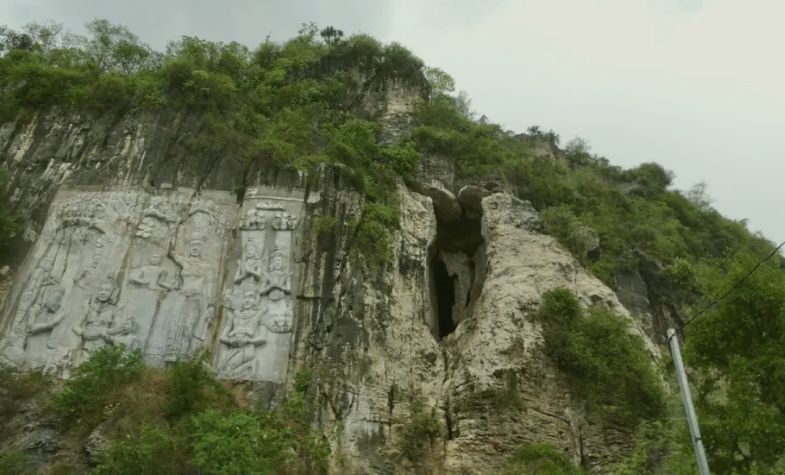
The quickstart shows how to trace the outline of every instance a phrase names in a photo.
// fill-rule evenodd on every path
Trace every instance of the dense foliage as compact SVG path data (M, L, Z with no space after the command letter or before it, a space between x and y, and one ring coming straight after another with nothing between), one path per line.
M118 385L137 379L140 375L143 366L141 352L126 353L123 346L106 346L93 353L89 359L77 367L71 378L53 400L53 405L58 415L68 422L72 422L92 410L103 405L106 395Z
M206 355L200 355L189 361L182 361L164 370L143 367L137 353L124 353L122 347L104 347L77 368L73 378L54 394L52 404L57 413L66 418L68 431L71 437L85 437L98 426L112 444L100 458L94 474L130 474L145 473L168 474L201 473L207 475L225 475L255 473L323 473L330 453L329 443L322 435L311 429L312 407L306 393L311 384L308 371L298 374L296 387L274 411L256 410L240 406L230 388L214 378L205 365ZM0 455L0 466L20 467L28 465L23 453L7 452Z
M542 324L546 350L560 368L567 373L574 392L586 398L590 413L600 417L603 422L635 427L640 421L654 419L662 415L665 403L662 389L652 366L650 357L639 338L630 333L627 320L600 306L593 306L585 313L574 294L567 289L555 289L544 293L542 304L536 316Z
M89 37L70 35L58 25L30 25L22 30L0 29L0 122L25 119L33 112L50 107L71 108L87 114L120 115L132 109L185 111L202 120L202 128L189 145L205 157L235 156L242 172L257 166L295 167L313 173L321 163L337 167L364 199L363 211L351 221L357 246L369 268L385 266L391 259L391 232L400 222L395 186L415 179L423 158L440 158L455 168L457 182L491 183L532 202L542 215L545 228L606 284L619 289L624 275L654 273L649 290L665 294L677 312L697 308L726 289L772 249L771 243L715 211L701 185L684 194L671 188L672 174L653 162L626 171L589 152L587 142L576 138L561 148L558 135L533 127L520 136L472 113L467 96L454 93L455 83L444 71L428 67L399 44L384 45L368 35L344 36L340 30L305 25L296 37L281 44L267 40L255 48L188 37L171 42L163 53L154 51L125 28L98 19L88 25ZM785 461L785 360L783 336L785 299L783 262L779 255L685 331L687 360L696 382L697 403L711 464L718 473L779 473ZM166 466L160 453L173 453L198 465L205 474L235 430L243 432L249 459L266 455L247 449L260 440L282 441L288 450L269 457L301 452L318 467L324 455L324 445L311 436L300 417L308 407L300 392L292 396L287 410L268 415L238 411L199 363L175 366L164 376L136 367L130 359L112 381L136 395L117 408L129 438L116 446L113 460L128 467ZM688 473L689 440L679 435L680 411L672 421L650 421L664 412L662 397L639 342L630 337L622 320L600 308L579 309L573 296L557 291L546 296L540 315L550 356L569 374L599 420L633 426L640 423L638 449L619 467L619 473ZM89 412L120 396L94 379L104 365L120 364L126 356L100 353L105 361L84 367L54 405L65 419L90 419ZM381 122L372 101L393 87L404 87L420 99L409 129L392 135ZM440 430L424 413L407 425L407 439L418 441L405 450L414 460ZM7 243L15 226L0 169L0 247ZM157 395L142 391L140 380L171 389ZM321 235L336 226L331 216L324 216L316 225ZM236 192L245 190L244 173L237 175ZM120 466L106 464L105 473L124 473ZM12 453L1 463L18 464L20 460ZM205 432L190 437L194 426Z
M687 363L696 370L700 370L696 393L697 407L701 417L702 433L712 468L719 473L729 473L734 470L744 473L774 466L785 467L785 274L780 266L767 262L735 289L728 297L698 319L689 328L686 349ZM758 258L745 252L734 257L726 276L713 268L714 276L706 276L704 280L711 286L710 292L716 295L727 290L727 282L739 281L755 265Z
M266 41L253 51L237 43L216 43L189 36L169 44L166 53L156 53L125 28L98 19L88 25L90 36L86 39L65 33L59 25L32 25L20 32L8 29L0 31L0 90L4 91L0 107L0 122L11 120L25 112L53 106L72 107L92 113L122 114L132 108L156 109L171 108L187 110L203 118L203 130L189 142L195 150L207 157L228 156L236 157L240 171L257 164L299 168L313 172L320 162L342 166L351 183L366 197L366 207L355 223L359 247L371 258L371 263L384 264L389 259L389 229L398 225L398 207L395 195L395 176L411 177L420 162L411 140L383 137L371 107L362 107L362 101L396 85L424 93L427 88L423 63L399 44L383 45L367 34L343 38L339 30L327 28L320 33L314 25L304 25L298 36L283 44ZM238 175L236 191L244 191L244 174ZM5 221L0 213L0 234Z
M499 475L582 475L584 472L573 464L567 457L555 447L551 445L542 443L527 443L517 448L505 464Z

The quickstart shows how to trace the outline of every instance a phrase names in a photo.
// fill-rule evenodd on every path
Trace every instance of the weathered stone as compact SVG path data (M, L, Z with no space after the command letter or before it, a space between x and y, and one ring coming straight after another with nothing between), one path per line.
M592 425L584 415L582 400L542 351L541 327L530 317L545 291L562 286L574 290L585 304L600 303L628 316L612 291L588 273L556 240L542 233L536 210L483 178L484 187L467 185L454 197L455 171L449 161L426 157L421 176L439 180L414 186L421 194L400 186L401 219L399 229L389 230L391 260L382 269L371 269L356 247L357 224L363 208L363 198L345 183L337 167L321 167L318 189L306 188L303 174L255 162L244 168L230 156L195 155L185 144L199 131L202 119L185 114L141 112L118 120L95 119L53 110L24 123L0 126L0 138L12 180L11 195L15 206L29 211L22 228L30 244L20 235L6 261L14 270L13 284L0 312L0 348L5 359L21 367L46 369L63 377L95 348L120 343L141 349L150 363L162 364L206 347L212 350L218 377L248 381L260 400L269 401L278 385L290 383L299 368L313 369L318 426L332 437L334 473L473 473L494 471L519 443L548 441L601 472L633 444L631 435ZM423 458L416 463L402 462L402 438L415 413L435 418L443 434L423 447ZM451 332L440 332L436 310L434 257L440 255L454 291ZM408 102L404 101L376 109L394 136L406 128ZM98 454L103 446L97 433L89 450Z
M87 437L84 444L84 450L87 456L87 459L90 464L94 465L98 464L101 458L112 445L111 439L106 435L107 427L107 423L102 423L93 429Z
M464 210L473 217L479 217L482 212L482 199L492 193L491 192L482 187L475 185L466 185L459 190L457 198Z
M462 216L462 211L459 203L455 195L446 188L443 183L437 180L433 180L428 186L424 187L423 193L430 197L433 201L433 205L439 218L446 223L451 223L460 220Z

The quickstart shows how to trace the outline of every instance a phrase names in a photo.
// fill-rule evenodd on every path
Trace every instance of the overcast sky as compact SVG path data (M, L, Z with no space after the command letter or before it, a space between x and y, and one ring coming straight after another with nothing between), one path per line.
M785 240L785 186L781 186L785 175L785 27L785 2L778 0L431 0L287 0L123 0L0 0L0 22L16 28L32 21L57 20L76 33L84 33L84 24L94 18L105 18L128 27L157 50L182 35L195 35L211 40L238 41L252 47L266 39L284 40L296 33L302 22L316 22L321 26L334 25L348 34L361 32L404 44L431 66L438 66L456 78L457 88L470 94L473 110L517 132L535 124L557 131L565 141L577 135L589 140L593 152L607 157L614 164L628 167L654 160L675 173L675 187L685 189L704 180L715 207L731 219L748 219L750 228L777 242Z

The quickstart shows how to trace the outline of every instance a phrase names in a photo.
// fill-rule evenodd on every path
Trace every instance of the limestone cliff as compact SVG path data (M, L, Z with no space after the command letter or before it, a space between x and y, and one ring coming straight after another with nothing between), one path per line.
M3 258L12 268L0 318L3 361L20 368L46 370L62 377L100 345L122 343L141 350L150 364L162 365L206 347L212 351L214 368L220 378L251 382L258 392L288 386L298 368L310 367L317 377L310 393L320 408L314 422L333 444L332 468L335 473L475 473L493 471L513 448L525 441L548 441L576 461L600 472L633 445L630 434L594 425L587 420L581 399L543 352L541 329L530 317L545 290L562 287L574 290L586 304L598 303L629 316L613 292L588 272L554 239L544 234L535 208L500 189L477 184L456 189L443 163L429 161L415 183L397 185L403 218L393 234L391 263L382 268L370 267L355 246L357 224L362 221L362 198L345 182L340 168L323 167L318 179L307 180L295 171L236 162L229 156L194 153L188 143L203 119L183 113L152 112L97 118L52 109L0 128L3 164L11 173L13 202L27 220L14 245L17 253ZM418 460L406 455L406 426L417 413L434 419L439 427ZM392 102L388 131L393 134L405 123L407 101Z

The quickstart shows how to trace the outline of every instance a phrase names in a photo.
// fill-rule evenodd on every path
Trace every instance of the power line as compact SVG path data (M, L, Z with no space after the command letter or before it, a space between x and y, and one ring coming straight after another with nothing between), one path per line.
M680 327L677 333L683 333L684 329L700 316L715 306L727 297L758 269L763 264L777 254L780 249L785 245L785 240L768 255L764 258L760 260L743 276L736 281L728 290L693 315L688 318L686 323ZM675 334L668 337L668 342Z

